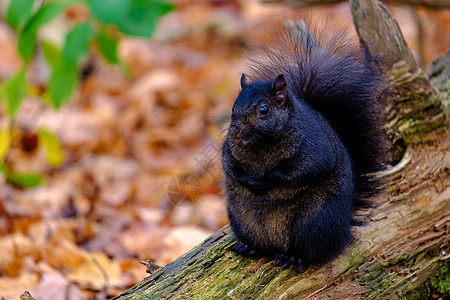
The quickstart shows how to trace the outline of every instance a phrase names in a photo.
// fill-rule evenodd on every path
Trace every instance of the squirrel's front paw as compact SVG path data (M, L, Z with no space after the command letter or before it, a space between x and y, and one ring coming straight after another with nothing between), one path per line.
M258 256L258 255L257 251L253 249L249 246L246 244L242 242L238 242L232 246L231 249L233 251L243 256L247 256L254 257Z
M299 258L282 254L278 254L277 256L276 254L273 260L273 264L276 266L279 266L283 269L289 268L290 266L294 265L299 273L303 272L302 271L302 260Z

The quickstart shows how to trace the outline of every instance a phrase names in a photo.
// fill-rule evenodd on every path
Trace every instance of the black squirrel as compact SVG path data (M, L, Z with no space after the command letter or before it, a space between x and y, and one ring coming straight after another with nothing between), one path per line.
M231 228L238 241L232 249L242 255L253 256L263 255L271 257L276 265L284 268L295 265L299 271L309 263L324 263L338 256L352 240L351 226L358 223L354 217L360 208L370 207L369 199L379 191L381 182L373 173L385 168L387 160L387 145L382 129L384 122L383 105L384 93L387 89L381 72L362 44L353 47L350 39L341 31L332 36L317 37L301 19L295 23L291 22L285 38L274 48L267 47L261 50L261 57L251 60L251 76L241 75L241 89L233 107L231 121L223 147L224 192L227 198L227 208ZM251 77L252 83L248 82L247 77Z

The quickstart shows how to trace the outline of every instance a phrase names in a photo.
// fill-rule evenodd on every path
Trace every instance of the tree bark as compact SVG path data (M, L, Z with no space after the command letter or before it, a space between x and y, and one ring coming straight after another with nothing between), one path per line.
M396 20L390 15L389 11L381 2L370 0L349 0L355 27L362 44L370 55L376 59L381 67L386 70L387 76L392 88L391 102L388 108L388 122L385 126L392 143L392 157L395 162L399 161L409 143L419 142L425 133L442 125L446 119L442 102L444 96L433 86L425 72L419 67L405 41Z
M386 0L385 2L392 3L390 4L417 5L427 7L433 9L441 9L450 8L450 1L446 0ZM294 5L301 6L308 6L328 4L343 2L343 0L261 0L262 2L267 3L278 3L282 2Z
M325 265L313 265L301 274L292 269L281 270L265 258L258 259L243 257L231 252L230 247L236 242L227 225L198 246L168 265L154 272L133 288L113 299L331 299L384 299L417 297L422 298L437 294L443 297L450 296L450 200L450 140L448 136L449 121L445 121L449 111L450 67L450 54L432 67L433 85L426 74L418 67L404 41L398 26L385 7L378 3L366 0L350 0L354 22L363 45L369 53L379 58L380 65L387 69L392 88L393 100L389 108L389 121L386 127L394 146L401 143L402 147L394 148L400 162L394 167L378 175L389 177L386 193L374 199L378 206L368 212L369 222L364 226L354 228L355 242L340 257Z

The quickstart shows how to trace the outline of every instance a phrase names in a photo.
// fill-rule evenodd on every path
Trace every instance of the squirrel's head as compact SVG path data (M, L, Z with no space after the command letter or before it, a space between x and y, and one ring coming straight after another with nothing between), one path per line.
M278 75L275 79L264 81L258 81L248 84L244 73L241 78L241 85L242 89L235 102L233 108L231 122L229 129L229 139L232 144L246 147L253 145L259 145L270 141L284 133L289 123L289 117L292 106L292 102L289 94L286 80L283 74Z

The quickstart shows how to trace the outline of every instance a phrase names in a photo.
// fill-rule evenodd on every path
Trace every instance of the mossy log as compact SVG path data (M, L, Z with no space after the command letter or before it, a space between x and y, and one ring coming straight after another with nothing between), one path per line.
M450 140L445 138L446 129L442 128L427 135L425 144L410 145L403 166L390 175L392 179L388 193L378 198L378 207L371 211L370 220L366 226L355 228L355 242L343 255L326 265L313 265L301 274L292 269L281 270L265 258L259 259L242 257L230 251L230 246L236 242L228 227L223 228L192 250L168 265L158 270L131 289L114 299L314 299L353 299L359 297L369 299L390 299L413 294L419 289L422 296L429 290L439 290L439 282L432 286L429 280L433 275L446 267L450 269L450 235ZM450 291L440 291L450 297Z
M439 92L433 85L426 74L417 64L411 51L407 45L396 21L391 15L388 9L380 2L372 0L350 0L350 6L356 30L363 46L366 47L368 53L377 60L378 64L386 71L388 79L392 87L392 92L388 108L388 121L386 125L387 132L391 140L393 148L392 156L394 161L398 161L402 156L408 144L420 141L425 133L443 125L446 118L443 102L445 95Z
M200 245L166 266L157 270L134 287L113 299L324 299L378 299L411 298L422 299L434 296L450 297L450 155L449 122L445 121L448 114L449 92L450 54L435 64L432 69L433 81L438 87L433 86L425 73L419 69L410 55L404 50L379 50L383 38L391 42L382 43L387 47L407 47L395 22L384 7L372 1L352 1L352 12L358 33L370 52L378 57L386 57L382 53L390 53L388 59L382 61L387 64L394 91L394 100L390 106L391 118L386 127L391 131L392 142L403 141L402 151L398 155L402 158L396 166L379 175L389 177L385 193L373 200L378 205L366 213L367 225L354 228L355 242L338 258L325 265L313 265L300 274L291 268L283 270L264 258L259 259L243 257L232 252L230 248L236 241L227 226L211 236ZM379 26L380 22L384 22L381 35L377 37L372 26ZM362 20L365 18L380 18L376 20Z

